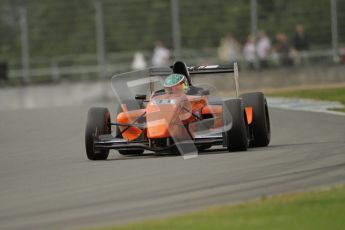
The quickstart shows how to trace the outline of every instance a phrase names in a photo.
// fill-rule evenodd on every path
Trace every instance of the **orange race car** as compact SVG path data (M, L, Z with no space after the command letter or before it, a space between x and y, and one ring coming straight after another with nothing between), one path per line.
M196 156L198 152L219 145L230 151L245 151L249 147L258 147L267 146L270 141L270 124L268 107L264 94L260 92L256 92L239 95L238 73L237 64L226 66L217 65L209 66L197 66L187 67L184 62L178 61L173 66L165 68L153 68L116 75L112 79L112 87L117 98L118 104L115 118L112 120L108 108L94 107L89 109L85 135L86 153L89 160L106 160L110 149L116 149L121 155L142 155L146 149L157 154L168 153L180 153L186 158ZM223 76L234 73L235 95L232 99L222 99L214 94L218 91L210 86L202 87L196 86L192 84L191 76L206 74L210 77L216 75Z

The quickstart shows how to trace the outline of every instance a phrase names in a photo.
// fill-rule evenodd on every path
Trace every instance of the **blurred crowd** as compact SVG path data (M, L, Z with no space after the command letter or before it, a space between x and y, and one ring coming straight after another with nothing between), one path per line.
M152 56L151 65L153 66L160 67L169 65L170 62L172 57L171 52L168 48L164 46L163 42L161 40L157 40L155 43L155 47L154 47ZM135 52L134 57L131 68L134 70L139 70L147 67L147 63L146 63L144 55L140 52Z
M299 64L305 61L303 53L309 49L309 41L308 37L305 33L304 27L302 24L298 24L294 35L290 38L284 33L278 32L272 41L263 30L258 31L255 35L249 35L244 45L243 45L237 40L233 34L229 34L224 38L221 39L218 49L218 58L224 62L231 63L240 60L244 60L250 69L262 68L266 68L271 65L291 66L295 64Z
M273 65L288 66L297 65L303 62L306 62L304 52L309 50L309 38L305 33L304 26L301 24L296 25L295 34L289 38L285 33L279 32L275 35L274 39L269 38L263 29L259 31L254 35L249 35L246 41L243 45L238 41L234 35L230 33L226 37L221 39L218 49L218 57L222 62L231 63L242 60L244 61L249 69L263 69ZM153 52L151 62L150 64L154 66L163 66L168 65L171 60L171 51L165 47L161 40L157 40ZM132 69L141 69L148 66L142 53L135 53L132 65Z
M304 64L308 63L308 53L310 46L310 41L302 24L297 24L295 28L295 33L289 36L282 32L276 33L274 37L270 38L263 30L259 30L255 35L248 35L246 41L242 44L238 41L234 35L230 33L225 37L221 39L217 50L219 60L224 63L232 63L236 61L244 62L248 69L264 69L273 66L290 66ZM132 65L132 70L139 70L151 65L154 66L166 66L170 64L173 58L172 52L164 45L162 41L157 40L153 49L151 61L146 62L144 55L139 52L135 53ZM345 48L340 51L340 61L345 64ZM209 61L205 60L203 62L197 64L207 65Z

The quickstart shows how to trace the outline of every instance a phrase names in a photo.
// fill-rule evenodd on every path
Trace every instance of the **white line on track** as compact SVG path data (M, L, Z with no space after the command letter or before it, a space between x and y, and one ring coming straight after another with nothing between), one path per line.
M344 108L344 107L340 102L332 101L322 101L307 99L291 98L269 97L268 99L267 97L268 104L270 107L287 109L294 110L308 111L315 112L332 114L337 115L345 116L345 113L342 112L332 111L328 109Z

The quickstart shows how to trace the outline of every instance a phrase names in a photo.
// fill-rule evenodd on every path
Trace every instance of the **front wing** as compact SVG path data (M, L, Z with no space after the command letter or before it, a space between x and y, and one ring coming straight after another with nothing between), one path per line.
M156 152L165 151L177 147L174 143L168 146L164 147L151 147L149 141L132 141L130 142L122 138L116 138L109 134L107 135L100 135L94 142L94 149L104 149L127 150L131 149L135 150L140 149L148 150ZM212 134L197 135L193 140L189 141L185 141L179 142L179 145L185 145L194 144L196 147L206 145L223 145L223 135L220 133L210 133Z

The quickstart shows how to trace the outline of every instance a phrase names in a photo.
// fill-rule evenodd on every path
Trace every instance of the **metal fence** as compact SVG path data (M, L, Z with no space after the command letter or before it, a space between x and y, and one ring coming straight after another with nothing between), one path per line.
M316 5L312 0L297 1L269 0L215 0L211 1L175 0L64 0L45 0L2 0L0 4L0 61L8 64L10 72L10 79L20 79L25 83L41 80L58 80L62 78L76 79L84 78L106 77L116 72L130 70L134 52L141 50L149 66L155 39L162 40L167 47L172 50L174 58L180 58L192 64L220 62L217 51L221 39L229 33L233 34L242 47L249 34L255 34L259 30L265 30L273 44L277 33L284 33L291 39L295 31L295 24L303 23L310 42L310 49L302 54L309 59L320 59L324 62L339 62L344 54L345 36L345 0L319 0ZM238 59L242 60L242 55Z

